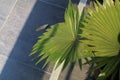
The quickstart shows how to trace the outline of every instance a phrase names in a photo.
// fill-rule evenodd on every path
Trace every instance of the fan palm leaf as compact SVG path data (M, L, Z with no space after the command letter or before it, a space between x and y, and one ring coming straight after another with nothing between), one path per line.
M112 2L112 0L108 0L108 3L107 0L105 0L104 3L104 5L101 5L99 2L95 3L95 9L90 9L89 12L89 16L88 14L84 23L82 23L86 26L81 30L83 30L83 34L80 36L87 38L87 40L85 40L81 41L87 45L90 45L88 46L89 48L87 49L93 51L95 56L100 56L98 57L107 56L107 57L119 55L120 51L120 36L119 38L120 34L120 4L119 0L116 0L116 3Z
M42 36L40 36L38 41L33 47L33 51L32 49L31 55L34 55L35 53L36 57L34 58L39 58L38 62L37 63L41 62L42 60L46 59L46 62L44 66L48 63L49 63L50 61L51 65L56 64L54 63L58 62L57 65L58 67L63 61L64 63L63 70L66 67L69 62L71 62L74 67L74 65L77 59L78 59L81 68L82 62L81 58L84 58L90 55L91 54L87 54L87 51L81 49L83 48L81 41L80 43L80 38L81 38L79 34L81 34L82 33L80 29L82 27L81 22L83 19L84 10L81 17L78 10L78 7L72 4L70 0L69 0L69 4L67 9L65 13L65 22L63 22L56 24L52 26L48 29L47 30ZM86 53L86 54L84 53L85 51Z
M95 66L89 70L92 72L93 72L98 69L100 70L100 72L96 80L115 80L116 75L119 74L120 74L119 69L120 71L120 1L118 0L116 0L115 4L112 0L105 0L104 1L104 5L102 5L98 2L93 5L95 5L95 9L91 9L88 11L89 13L86 18L84 23L83 21L83 23L85 26L86 27L82 28L83 32L80 36L86 38L86 40L82 40L83 43L88 46L87 49L88 50L94 53L94 58L93 56L92 60L88 61L89 64L93 64L94 62ZM117 77L120 78L120 76Z
M89 70L89 72L93 72L93 74L95 70L99 70L100 72L98 75L97 79L95 80L116 80L116 78L117 76L117 80L118 80L119 77L120 79L120 76L118 76L116 75L120 75L119 68L120 70L120 58L119 60L120 56L115 56L111 57L99 57L91 58L93 59L87 62L89 64L94 64L92 63L97 64ZM95 76L97 76L96 74Z

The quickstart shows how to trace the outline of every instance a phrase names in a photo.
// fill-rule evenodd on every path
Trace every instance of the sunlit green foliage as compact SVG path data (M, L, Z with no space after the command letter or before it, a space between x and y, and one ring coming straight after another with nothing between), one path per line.
M92 57L92 59L86 63L91 64L95 64L95 66L89 71L93 72L97 69L100 69L100 72L97 78L97 80L107 80L109 76L109 80L113 80L117 73L119 73L120 76L120 4L119 0L116 0L115 4L112 0L104 0L104 5L102 5L98 2L94 4L95 6L95 8L93 9L89 9L88 14L84 21L84 10L81 16L80 15L78 9L78 7L72 4L70 0L68 1L70 1L67 10L66 8L64 19L65 17L65 22L63 22L56 24L52 26L41 36L40 36L38 41L33 47L33 51L32 49L31 55L35 55L35 59L38 58L39 58L38 62L35 64L37 64L43 60L46 59L46 62L44 66L50 62L52 66L53 65L57 62L57 68L63 61L64 63L63 70L67 65L68 63L72 63L72 67L73 67L76 61L77 60L78 60L80 64L80 68L82 68L82 58L85 58Z
M83 23L85 27L81 30L83 30L82 37L86 38L86 40L81 41L88 46L87 50L92 51L94 54L94 56L91 61L90 61L87 63L94 64L92 63L96 64L90 71L94 72L96 69L100 70L100 72L96 80L115 80L115 77L119 77L116 79L119 80L120 78L120 45L120 4L119 0L116 0L115 4L112 0L105 0L104 3L104 5L102 5L98 2L93 5L95 5L95 9L90 9L86 19L85 18L85 22ZM119 76L116 76L117 75Z
M40 36L38 41L33 47L33 49L31 55L36 54L36 57L34 58L39 58L39 61L37 63L41 62L42 60L47 59L45 65L50 62L52 66L54 63L58 62L57 66L59 66L63 61L64 63L63 69L64 69L70 61L72 64L73 67L76 61L77 60L78 60L80 64L80 68L82 68L82 62L81 58L89 57L88 56L92 53L90 53L82 48L84 48L84 47L82 43L80 41L81 38L80 35L82 33L80 29L80 28L84 26L82 25L81 24L82 19L83 21L84 15L84 10L83 12L81 16L80 16L77 5L73 5L70 0L68 1L70 1L67 10L66 8L64 19L65 17L65 22L59 23L52 26L41 36ZM87 54L88 53L90 54Z

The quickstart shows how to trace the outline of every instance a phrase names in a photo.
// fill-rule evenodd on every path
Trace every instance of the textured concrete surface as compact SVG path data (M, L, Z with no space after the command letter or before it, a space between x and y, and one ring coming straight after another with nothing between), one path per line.
M9 14L11 11L13 7L14 9L14 5L15 5L17 0L9 0L11 1L5 0L0 0L0 29L2 25Z
M42 71L29 66L28 65L21 62L17 61L16 60L11 58L8 60L8 57L1 55L0 56L0 67L1 67L2 67L3 70L1 70L1 68L0 68L0 72L1 71L3 72L0 74L0 80L48 80L49 76L49 74ZM7 63L3 63L6 62L7 59ZM5 66L2 65L5 64ZM45 74L44 76L42 75Z
M72 72L70 65L71 64L68 65L66 69L62 72L61 73L59 77L59 80L86 80L88 76L87 72L90 66L88 65L83 65L82 71L81 68L80 70L79 64L77 61L74 68ZM83 63L85 62L84 60Z
M44 62L44 61L39 64L40 65L35 66L35 61L31 61L31 59L34 57L30 57L28 56L34 43L37 41L37 37L45 31L35 32L35 29L40 26L47 23L48 24L54 24L59 22L64 21L64 17L63 19L65 9L68 1L62 0L0 0L0 80L49 80L50 74L51 74L51 70L47 69L48 68L42 69L42 66ZM72 74L74 75L74 78L71 78L71 80L83 80L78 78L79 75ZM64 77L60 77L60 80L64 80L65 75ZM63 75L64 75L68 74L64 72ZM78 0L74 1L76 2L80 1Z
M2 25L5 19L0 16L0 25Z
M6 20L5 18L6 23L4 25L4 22L1 22L2 26L2 27L0 30L0 60L1 58L0 65L0 80L48 80L50 75L50 71L46 69L42 69L41 67L44 62L39 64L38 66L35 66L35 61L33 62L30 60L33 58L28 56L30 52L33 45L37 40L38 35L39 35L44 31L40 32L35 32L35 29L40 26L46 23L51 24L57 23L58 22L63 21L63 18L56 16L63 16L64 10L65 9L60 9L62 8L52 6L40 1L36 0L18 0L15 6L12 11L12 12L7 15L4 17L8 17ZM2 9L1 12L2 14ZM2 4L1 2L0 4ZM62 14L61 12L62 10ZM49 12L49 16L48 14ZM0 20L2 20L1 18ZM59 13L56 13L57 12Z

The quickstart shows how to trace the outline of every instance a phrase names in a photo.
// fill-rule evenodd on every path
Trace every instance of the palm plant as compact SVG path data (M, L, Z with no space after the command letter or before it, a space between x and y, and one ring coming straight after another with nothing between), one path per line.
M108 2L106 1L104 1L104 5L102 5L98 2L93 5L95 5L95 9L90 9L88 14L85 20L83 23L85 27L81 30L83 30L83 34L82 32L81 37L87 38L85 39L87 40L82 40L83 43L88 46L87 50L92 51L94 55L94 56L91 61L87 62L90 63L96 63L96 66L91 69L90 71L95 71L96 69L100 69L100 72L97 78L97 80L115 80L116 75L118 75L119 73L119 80L120 80L120 3L119 0L116 0L115 4L112 0L108 0ZM118 78L116 79L118 80Z
M81 16L79 14L78 7L72 4L70 0L69 0L69 4L67 10L66 8L65 17L65 22L63 22L56 24L52 26L41 36L40 36L38 41L33 47L33 49L30 55L35 55L35 58L33 59L39 58L38 62L35 64L37 64L43 60L46 59L46 64L45 62L44 67L45 65L50 62L52 66L53 65L57 62L57 67L62 63L64 62L63 70L64 69L70 61L73 67L75 63L77 59L78 60L80 65L80 68L82 68L82 58L86 58L91 57L91 60L86 63L92 64L96 64L95 65L90 71L94 72L95 70L100 69L100 73L99 74L96 78L98 80L115 80L116 74L118 74L119 72L119 77L120 79L120 4L119 0L116 0L116 3L112 2L112 0L104 1L104 5L102 5L98 2L95 3L95 9L89 9L88 14L85 18L85 21L84 18L84 10Z
M77 59L79 61L80 67L81 69L82 67L82 62L81 58L84 58L89 56L90 54L91 53L87 54L88 52L84 50L83 51L83 46L81 45L83 45L80 41L81 38L80 35L82 33L80 29L80 28L84 26L82 25L81 24L82 19L83 21L84 15L84 10L81 17L79 14L78 8L75 4L74 6L70 0L69 0L69 4L67 10L66 8L65 17L65 22L59 23L52 26L48 29L47 30L42 36L40 36L38 41L33 47L33 49L30 55L34 55L34 54L36 55L35 59L38 58L39 58L38 62L35 64L37 64L43 60L46 59L46 62L43 67L48 63L50 62L52 66L53 65L57 62L58 62L57 65L58 66L62 63L64 62L63 70L66 67L69 62L71 62L71 63L74 68L74 65Z

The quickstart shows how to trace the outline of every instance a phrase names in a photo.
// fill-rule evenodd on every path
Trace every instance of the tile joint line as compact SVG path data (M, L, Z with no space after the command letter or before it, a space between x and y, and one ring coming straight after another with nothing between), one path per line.
M45 3L49 5L55 6L61 8L65 10L67 8L60 6L62 5L56 4L49 2L42 0L38 0Z
M16 5L16 4L18 0L15 0L15 2L11 9L10 10L6 18L5 19L5 20L0 28L0 32L4 27L4 26L9 18L9 17L13 10Z

